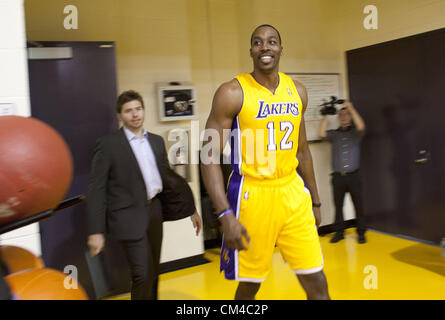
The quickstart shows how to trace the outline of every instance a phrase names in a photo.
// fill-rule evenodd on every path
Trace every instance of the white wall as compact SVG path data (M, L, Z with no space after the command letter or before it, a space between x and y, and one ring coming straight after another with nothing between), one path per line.
M0 104L13 104L14 115L25 116L30 116L30 112L27 59L25 27L23 0L0 0ZM35 254L41 256L39 225L36 223L26 227L6 233L0 236L0 244L5 245L15 245L23 247L31 251Z

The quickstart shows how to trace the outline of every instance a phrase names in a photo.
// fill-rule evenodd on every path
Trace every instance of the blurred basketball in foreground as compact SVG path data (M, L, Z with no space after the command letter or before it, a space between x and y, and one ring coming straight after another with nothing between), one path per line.
M4 278L9 285L14 298L22 300L87 300L88 298L86 293L79 283L73 277L56 270L46 268L36 269L28 270L11 274Z
M23 248L15 246L6 245L2 245L0 248L0 254L4 268L8 275L17 272L32 269L39 269L44 267L44 263L42 259L38 257L31 252Z
M58 132L48 125L38 119L15 116L0 116L0 226L47 210L56 208L63 199L71 184L73 173L73 162L69 148Z

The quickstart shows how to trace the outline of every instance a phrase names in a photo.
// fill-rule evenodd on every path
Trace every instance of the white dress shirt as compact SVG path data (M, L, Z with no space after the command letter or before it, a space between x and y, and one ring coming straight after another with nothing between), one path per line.
M144 129L142 138L139 138L132 132L124 126L124 131L139 165L140 170L141 170L146 187L148 200L152 199L155 196L162 191L162 181L156 161L155 156L149 142L148 137L148 132Z

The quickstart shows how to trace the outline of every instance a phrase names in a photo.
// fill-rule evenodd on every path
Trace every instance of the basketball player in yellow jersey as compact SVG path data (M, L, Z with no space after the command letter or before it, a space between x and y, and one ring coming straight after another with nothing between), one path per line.
M311 156L307 143L303 116L307 103L307 93L303 85L278 71L280 57L282 53L281 39L278 31L270 25L260 25L252 33L250 53L255 71L249 74L241 74L231 81L220 86L214 97L212 108L205 129L215 129L220 136L209 141L212 159L218 159L227 139L223 133L231 130L232 174L229 180L226 196L220 163L216 161L202 165L203 181L218 213L224 234L221 255L221 267L227 279L239 281L235 299L253 299L270 271L273 252L277 244L284 259L295 273L309 299L329 299L326 277L323 272L323 259L317 229L320 222L320 205Z

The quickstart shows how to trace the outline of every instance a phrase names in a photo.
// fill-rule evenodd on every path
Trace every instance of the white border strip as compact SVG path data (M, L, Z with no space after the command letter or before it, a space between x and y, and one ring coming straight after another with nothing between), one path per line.
M243 188L244 176L241 176L241 179L239 189L237 204L236 213L236 217L239 221L240 212L240 208L241 198ZM235 280L238 281L239 281L239 251L237 250L234 251L235 267Z
M297 275L303 275L316 273L322 271L324 267L324 259L323 254L320 246L322 264L321 265L320 267L317 267L309 269L305 269L295 270L297 269L291 270ZM315 227L317 230L316 226Z
M298 173L297 174L297 175L299 178L303 183L304 189L306 192L306 194L307 192L310 196L311 194L309 190L305 185L304 181Z
M242 144L241 130L239 122L239 117L237 114L236 118L238 130L238 164L239 174L242 175L241 169L242 169L242 153L241 142Z
M319 267L314 268L310 269L294 270L293 271L294 273L298 275L304 275L311 274L319 272L323 270L324 264L323 264Z
M237 280L241 282L247 282L256 283L260 283L264 282L265 279L266 281L266 278L261 279L251 278L238 278Z

